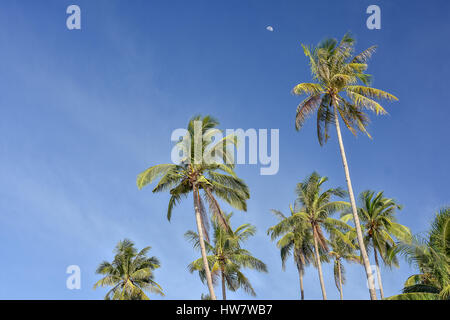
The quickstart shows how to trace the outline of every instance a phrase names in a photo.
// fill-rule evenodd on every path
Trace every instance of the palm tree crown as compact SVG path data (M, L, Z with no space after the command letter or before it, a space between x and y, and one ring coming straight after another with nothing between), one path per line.
M406 257L408 262L419 270L421 273L410 276L404 284L403 293L389 298L393 300L437 300L442 299L446 300L450 299L450 207L444 207L437 214L426 237L415 237L411 243L402 243L396 247L396 251Z
M411 234L410 229L396 222L396 210L403 208L396 203L394 199L384 197L384 192L377 192L367 190L360 194L360 208L358 208L358 215L363 225L364 237L364 242L367 248L373 247L373 249L377 273L378 282L381 298L384 298L384 295L378 257L379 253L384 263L389 266L398 266L398 262L395 256L391 252L396 244L395 239L406 242L411 241ZM342 220L346 222L352 218L352 214L350 213L343 216ZM387 260L388 255L391 257Z
M144 291L155 293L160 295L164 295L161 286L154 281L154 277L153 270L159 268L160 264L157 258L153 257L146 257L151 247L146 247L138 252L132 241L125 239L117 244L115 251L116 255L111 263L106 261L102 262L97 269L95 273L105 275L94 286L94 290L98 287L110 286L114 287L105 295L105 300L149 300Z
M242 288L248 293L255 296L255 292L249 281L241 271L242 268L248 268L263 272L267 272L267 267L263 262L253 256L248 250L242 248L242 244L250 237L254 235L256 231L255 227L249 224L243 224L234 230L222 227L214 218L213 224L214 234L212 243L205 243L208 256L207 258L213 275L214 283L219 276L222 281L222 292L224 300L226 299L226 288L235 292L238 288ZM188 266L190 272L198 271L202 282L206 279L203 265L201 259L197 259ZM188 231L185 235L187 239L194 243L194 247L198 247L199 243L198 234L192 231ZM232 214L226 216L228 226Z
M331 244L332 250L328 254L334 259L334 263L333 270L335 283L340 295L341 300L343 300L343 286L346 281L344 261L358 263L362 263L361 258L354 253L356 248L357 247L350 242L351 237L350 233L354 230L346 232L345 237L350 241L344 241L339 237L332 235L331 240Z
M323 184L329 179L326 177L321 177L318 173L314 172L302 182L297 184L296 192L297 194L297 199L295 204L294 213L290 219L294 220L299 219L308 223L311 229L313 238L315 258L318 269L319 278L321 286L323 298L326 299L326 293L323 279L321 263L320 250L329 251L328 241L325 235L324 230L341 238L345 241L348 241L341 230L348 230L350 227L345 223L337 219L330 217L332 214L345 209L349 206L348 202L342 201L331 201L332 197L336 197L340 198L345 196L346 192L340 188L331 188L322 192Z
M195 116L188 122L187 134L190 138L179 141L176 146L181 151L187 151L180 164L161 164L153 166L139 174L137 180L139 190L159 178L159 181L152 191L155 193L169 190L171 196L169 202L167 213L168 220L170 221L173 209L185 196L194 191L203 190L205 198L209 205L212 212L222 223L227 223L215 197L215 195L237 209L247 211L246 201L249 197L249 190L245 183L237 177L234 171L234 163L229 159L233 158L229 148L237 143L236 136L228 136L215 143L210 142L212 137L221 131L217 129L218 121L209 116ZM223 162L217 161L206 162L203 158L199 159L195 152L199 145L201 149L199 154L213 153L222 158ZM193 195L197 198L204 219L203 223L207 223L203 202L197 193ZM195 131L196 123L199 123L200 138Z
M369 87L371 75L365 73L368 66L366 63L377 47L373 46L353 57L355 40L347 33L339 43L336 39L326 39L314 48L302 45L305 54L309 59L312 76L316 83L300 83L293 88L293 93L297 95L309 95L298 106L296 115L295 124L297 131L301 128L308 116L317 111L317 135L321 145L329 139L328 128L329 124L333 124L334 120L333 113L335 108L349 130L355 135L357 129L365 133L370 137L366 129L369 119L364 110L374 111L377 115L387 113L383 107L374 100L379 99L398 100L391 94L381 90Z
M306 267L311 263L315 264L314 255L314 250L312 232L308 221L301 219L291 219L295 212L292 209L290 217L285 216L280 210L272 210L273 214L277 216L281 221L268 229L267 234L271 236L272 241L281 236L277 243L277 246L280 250L281 261L283 271L285 268L286 261L292 253L298 271L300 283L300 295L302 300L304 300L304 296L303 279Z

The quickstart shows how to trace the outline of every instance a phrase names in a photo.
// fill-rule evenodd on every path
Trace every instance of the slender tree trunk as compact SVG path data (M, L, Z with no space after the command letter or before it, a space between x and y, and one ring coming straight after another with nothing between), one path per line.
M358 242L365 269L366 275L368 282L370 296L373 301L377 299L373 277L369 259L363 240L363 237L358 215L357 213L357 209L352 187L347 161L342 138L340 128L337 108L334 103L334 113L336 129L337 133L342 160L345 173L348 190L349 194L353 217L354 222L356 230Z
M304 290L303 281L304 269L305 261L303 253L296 253L294 250L294 256L298 272L299 275L300 285L301 300L304 300Z
M342 283L341 266L339 260L338 263L338 272L339 284L340 300L343 300L343 290Z
M221 273L222 283L222 294L223 300L227 300L226 297L226 286L224 272L222 269Z
M303 272L299 270L299 276L300 284L301 296L301 300L304 300L304 295L303 280Z
M203 229L202 224L203 226L198 200L199 195L198 193L198 189L195 185L193 189L194 205L195 213L197 228L198 232L202 258L208 286L210 296L212 300L217 300L215 295L213 286L211 273L209 267L206 252L204 241Z
M326 291L325 289L323 277L321 264L320 260L318 244L316 231L314 226L313 225L313 230L314 248L315 256L318 269L318 272L320 284L322 292L323 300L327 300Z
M378 261L377 251L374 245L374 254L376 266L377 272L377 277L380 293L381 299L384 299L384 294L383 290L381 274Z

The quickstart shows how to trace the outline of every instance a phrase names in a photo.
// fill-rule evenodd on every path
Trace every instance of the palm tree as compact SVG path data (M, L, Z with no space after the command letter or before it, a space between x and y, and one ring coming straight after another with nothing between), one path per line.
M339 220L329 217L336 212L343 210L348 207L348 203L344 201L330 201L333 196L341 198L345 196L346 192L340 188L331 188L321 192L322 185L329 179L326 177L321 177L318 173L314 172L302 182L297 184L296 192L297 198L293 211L293 215L289 219L295 220L299 219L309 224L311 229L314 247L315 262L317 266L323 299L327 299L323 278L320 253L319 248L327 252L329 251L328 245L328 241L325 236L323 228L329 233L341 238L345 241L347 241L344 234L338 229L348 230L350 227L345 223Z
M369 118L364 109L372 110L378 114L386 114L385 110L375 99L397 100L396 97L384 91L377 89L368 86L371 76L365 73L367 67L366 63L375 50L375 45L353 57L355 40L347 33L339 43L336 39L326 39L314 48L302 45L305 54L309 59L311 71L315 83L300 83L293 88L293 93L297 95L309 95L297 107L295 123L297 131L302 127L307 117L317 111L317 132L320 145L324 144L329 139L328 130L330 124L335 125L342 159L357 236L359 246L363 260L369 287L371 299L376 299L376 294L368 256L363 241L362 231L359 222L356 205L339 123L339 116L351 132L356 135L356 130L359 130L370 136L366 130Z
M351 262L360 263L362 262L360 257L354 254L355 248L357 248L353 245L350 245L348 241L344 241L338 237L332 236L331 239L331 243L332 251L329 252L329 254L334 260L334 269L333 267L335 283L338 290L340 294L340 299L343 300L343 286L346 282L345 273L345 268L342 262L344 261ZM352 238L349 236L350 231L345 235L349 241Z
M420 237L415 237L411 243L401 243L396 248L396 252L404 255L409 263L418 269L421 273L410 276L405 283L402 294L386 298L392 300L450 300L450 207L444 207L437 214L433 222L426 238Z
M398 265L394 255L390 253L396 244L395 239L405 242L410 242L411 238L411 231L406 227L396 222L396 209L401 209L402 207L396 203L394 199L385 198L383 192L378 192L375 196L375 192L367 190L360 194L360 208L358 208L358 212L360 220L363 224L362 228L364 233L364 242L367 247L372 247L375 261L379 289L381 298L384 298L381 274L379 266L378 253L386 265ZM342 221L346 222L352 218L352 213L342 216ZM390 254L390 260L386 259Z
M266 234L270 235L272 241L281 236L281 237L277 243L277 246L280 250L282 264L282 268L284 271L286 261L291 254L292 253L298 271L300 286L300 292L301 300L304 300L304 290L303 279L306 267L311 263L315 263L314 256L314 247L312 237L312 232L308 222L302 219L290 219L294 214L292 209L290 218L286 216L280 211L276 210L272 210L273 214L277 216L280 220L278 224L269 228Z
M236 144L236 136L227 136L215 143L211 142L211 137L222 132L216 128L218 124L217 120L209 116L202 117L196 116L189 121L186 137L175 145L184 155L180 164L161 164L152 166L137 176L137 185L139 189L151 183L158 178L161 178L153 190L154 193L169 190L171 196L169 201L167 217L170 222L173 208L185 197L192 192L193 198L195 215L203 262L210 296L214 300L216 299L213 287L211 274L208 265L204 240L209 240L208 233L208 219L203 201L199 194L201 190L212 214L224 227L228 228L225 217L216 198L220 198L239 210L246 211L246 201L249 197L249 190L245 183L237 177L233 170L234 166L233 159L230 148ZM216 158L207 160L204 155L213 154Z
M226 300L226 288L235 292L238 288L242 288L248 293L254 296L256 295L249 281L241 271L242 267L256 270L262 272L267 272L267 267L262 261L252 256L250 252L241 247L242 243L255 234L256 230L255 227L249 224L243 224L234 230L225 228L214 219L213 223L214 233L214 237L212 243L205 243L208 256L207 256L213 277L214 283L217 277L221 277L222 293L223 300ZM188 266L190 272L198 271L202 282L205 278L204 266L201 259L197 259ZM193 243L196 249L199 245L199 239L198 234L192 231L188 231L184 236ZM227 224L230 225L229 220L233 214L226 215Z
M157 258L153 257L146 257L151 247L146 247L139 251L134 247L134 243L128 239L124 239L118 243L115 249L115 255L114 259L111 263L106 261L102 262L97 269L95 273L105 275L94 286L94 290L98 287L110 286L114 287L105 295L105 300L150 300L144 291L152 292L160 295L164 295L161 286L154 281L154 277L153 270L159 268L160 264Z

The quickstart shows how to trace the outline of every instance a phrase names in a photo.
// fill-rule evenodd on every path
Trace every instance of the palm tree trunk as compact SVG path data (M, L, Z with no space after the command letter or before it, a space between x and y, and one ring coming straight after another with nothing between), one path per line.
M294 257L299 275L300 285L301 300L304 300L304 290L303 281L304 269L305 261L304 256L302 252L298 253L297 254L294 250Z
M343 300L343 290L342 283L341 266L339 260L338 263L338 270L339 284L340 300Z
M222 269L221 273L222 283L222 294L223 300L227 300L226 297L226 292L225 279L224 272Z
M199 194L198 189L195 185L193 189L194 204L195 214L197 227L202 258L207 281L207 283L211 299L216 301L216 297L215 295L213 286L211 273L209 267L206 252L204 241L203 229L203 225L199 207L198 200Z
M300 284L301 296L301 300L304 300L304 295L303 280L303 272L299 270L299 276Z
M320 284L322 292L323 300L327 300L326 291L325 289L323 277L321 264L320 260L318 244L316 231L314 225L313 227L313 231L314 247L314 251L317 265Z
M374 254L376 266L377 272L377 277L380 293L381 299L384 299L384 294L383 289L381 275L378 260L377 251L374 245Z
M370 296L372 300L377 300L376 294L373 276L367 252L363 241L363 237L358 215L357 212L356 204L353 192L352 185L345 152L342 138L340 128L337 108L334 103L334 113L336 129L337 133L342 161L345 173L348 190L349 194L353 217L357 235L357 238L367 278Z

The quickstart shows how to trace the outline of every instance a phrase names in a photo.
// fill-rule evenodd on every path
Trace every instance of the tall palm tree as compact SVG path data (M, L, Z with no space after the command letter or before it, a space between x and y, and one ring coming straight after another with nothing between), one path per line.
M378 192L376 195L374 191L367 190L360 194L360 206L358 210L359 217L361 222L364 235L364 242L367 248L372 247L375 261L380 296L383 300L384 295L378 255L382 258L383 262L389 266L394 265L398 266L396 259L391 253L396 243L395 239L405 242L411 242L411 231L406 227L396 222L396 209L401 209L402 207L396 203L394 199L386 198L383 192ZM342 216L342 220L346 222L352 218L352 213ZM390 259L387 258L389 254Z
M255 296L255 292L250 283L241 270L243 268L253 269L262 272L267 272L267 267L262 261L252 256L250 252L242 248L241 244L256 233L255 227L249 224L243 224L234 230L225 228L214 219L213 223L214 233L214 237L212 243L205 242L208 255L207 257L214 281L218 277L220 277L222 289L222 294L223 300L226 300L226 288L235 292L238 288L242 288L248 293ZM188 266L190 272L198 271L201 280L204 281L205 277L204 266L201 259L197 259ZM193 243L196 248L199 246L199 239L198 234L192 231L188 231L184 236ZM226 216L228 226L232 214L230 214Z
M211 274L208 265L204 240L209 240L208 233L208 219L203 201L199 191L203 191L204 198L209 205L210 212L224 227L228 228L225 216L222 211L216 198L217 197L223 200L239 210L247 211L246 201L249 197L249 191L247 186L242 180L238 178L233 170L234 166L233 157L229 149L236 144L236 136L227 136L214 143L211 138L221 132L217 127L218 121L209 116L202 117L196 116L189 120L186 137L175 145L184 155L180 164L161 164L152 166L137 176L137 185L140 189L159 178L159 181L153 190L154 193L169 190L171 196L168 205L167 219L170 220L173 208L185 197L192 192L193 198L195 215L203 262L210 296L214 301L216 298L213 286ZM206 154L215 155L212 159L205 159Z
M375 51L375 45L353 57L355 40L347 33L339 43L336 39L327 39L321 42L317 47L313 48L303 45L304 54L309 58L310 67L314 83L300 83L293 88L293 93L297 95L305 94L309 96L298 105L296 115L295 124L297 131L302 127L307 117L317 111L317 132L320 145L324 144L329 138L328 130L330 124L335 125L341 154L358 241L369 285L370 299L376 299L376 294L368 256L363 241L362 231L359 222L356 205L340 128L339 116L351 132L356 135L356 130L360 130L370 137L366 129L369 119L364 110L374 111L378 114L386 114L385 109L374 99L398 100L395 96L381 90L369 87L369 83L371 76L365 73L367 66L367 61Z
M322 186L328 179L327 177L321 177L318 173L314 172L302 182L297 184L296 192L297 196L293 215L289 219L295 220L300 219L309 224L312 234L314 248L315 262L317 266L323 299L327 299L323 278L319 248L323 249L325 252L329 252L328 241L325 236L325 229L329 233L341 238L346 241L345 235L339 229L347 230L350 228L347 224L338 219L330 218L331 215L348 207L348 202L342 201L331 201L332 196L340 198L344 197L346 193L342 188L331 188L321 192Z
M426 238L420 237L415 237L411 243L401 243L396 248L397 252L404 255L410 264L415 266L421 273L410 276L405 283L402 294L386 298L392 300L450 300L450 207L444 207L437 214L433 222Z
M306 267L311 263L315 263L314 256L314 247L312 237L312 232L308 222L302 219L290 219L294 213L291 209L291 216L287 217L280 210L272 210L273 214L279 218L280 222L268 229L267 234L270 235L272 241L281 236L277 243L277 246L280 250L282 264L282 268L284 271L287 258L292 254L298 271L300 286L300 292L301 300L304 300L304 290L303 279Z
M160 264L157 258L153 257L146 257L151 247L146 247L139 251L134 247L134 243L128 239L124 239L118 243L115 249L115 257L111 263L106 261L102 262L97 269L95 273L105 275L94 286L94 290L98 287L110 286L114 287L105 295L105 300L150 300L144 291L152 292L160 295L164 295L161 286L154 281L154 277L153 270L159 268Z
M338 237L332 236L331 239L331 243L332 251L329 252L329 254L334 260L334 267L333 269L334 273L334 277L336 286L340 294L340 299L343 300L343 286L346 282L345 273L345 268L342 261L361 263L361 258L354 253L356 247L349 242L351 238L349 234L350 231L345 235L349 241L344 241Z

